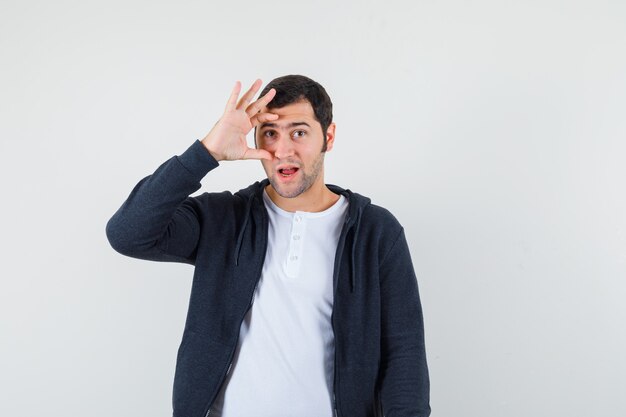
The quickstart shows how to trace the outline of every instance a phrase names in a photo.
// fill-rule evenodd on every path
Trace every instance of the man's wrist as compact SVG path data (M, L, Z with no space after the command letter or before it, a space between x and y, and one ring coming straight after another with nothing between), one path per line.
M205 140L202 140L201 142L204 146L208 153L218 162L222 160L222 158L216 152L211 149Z
M196 140L188 149L181 154L177 156L178 159L185 168L196 177L202 178L211 170L218 166L219 162L210 154L200 140Z

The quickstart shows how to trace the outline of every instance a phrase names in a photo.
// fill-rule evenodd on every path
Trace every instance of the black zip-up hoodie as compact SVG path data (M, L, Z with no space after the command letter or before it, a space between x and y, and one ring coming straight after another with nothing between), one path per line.
M269 182L265 179L237 192L204 193L195 197L189 196L201 187L201 179L219 164L197 139L185 152L166 161L152 174L142 179L106 225L107 236L113 248L124 255L146 260L189 263L195 267L185 328L178 352L173 390L173 417L203 417L207 415L229 368L237 343L241 323L250 307L255 289L260 277L267 245L268 217L261 194ZM331 320L335 339L334 404L337 415L344 417L421 417L430 415L429 396L429 379L425 352L422 311L416 278L403 228L388 210L370 203L370 199L334 185L326 185L330 190L347 198L349 206L339 239L334 266L334 300Z

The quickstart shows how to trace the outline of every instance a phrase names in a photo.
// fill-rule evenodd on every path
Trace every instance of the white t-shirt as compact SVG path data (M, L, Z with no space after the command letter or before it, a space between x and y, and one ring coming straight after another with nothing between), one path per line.
M261 277L254 296L252 306L241 325L239 338L231 368L211 409L210 416L235 417L331 417L333 413L334 340L331 319L333 300L333 267L339 237L349 202L343 196L331 207L321 212L288 212L275 205L264 190L263 197L269 216L268 246Z

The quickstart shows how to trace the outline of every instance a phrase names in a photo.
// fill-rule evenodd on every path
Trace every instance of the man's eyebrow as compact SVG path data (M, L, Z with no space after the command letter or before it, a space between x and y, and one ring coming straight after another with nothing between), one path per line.
M287 125L287 128L295 127L297 126L304 125L310 128L311 127L308 123L301 121L297 122L293 122ZM260 127L260 129L262 129L266 127L272 127L276 128L277 126L277 124L268 122L267 123L263 123Z

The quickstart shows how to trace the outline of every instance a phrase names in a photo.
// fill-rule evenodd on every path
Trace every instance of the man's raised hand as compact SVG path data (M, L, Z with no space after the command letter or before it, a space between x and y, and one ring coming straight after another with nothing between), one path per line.
M260 113L261 108L271 101L277 91L272 88L262 97L249 104L261 85L261 80L257 79L246 93L237 102L241 89L241 83L237 80L222 116L202 141L204 145L214 158L219 161L226 160L255 159L273 159L268 151L261 149L256 149L248 147L246 139L247 134L256 126L262 123L278 119L278 115L271 113Z

